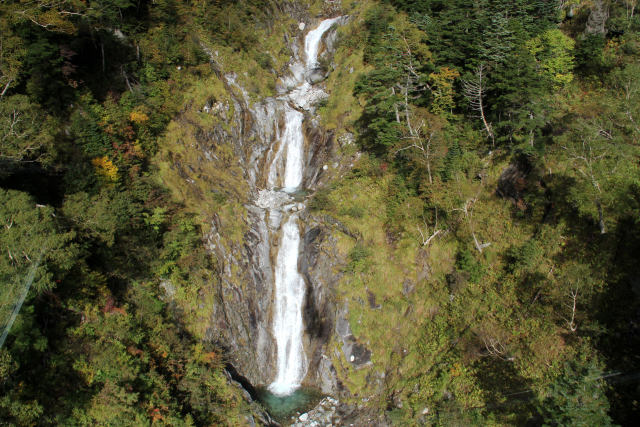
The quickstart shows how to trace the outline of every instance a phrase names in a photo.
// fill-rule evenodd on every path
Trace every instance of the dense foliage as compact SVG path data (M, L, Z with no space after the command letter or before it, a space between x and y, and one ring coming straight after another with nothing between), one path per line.
M332 95L319 109L323 125L341 138L354 135L356 144L343 144L340 155L354 166L315 194L308 207L313 214L343 226L336 238L345 262L336 298L348 306L353 336L372 351L372 363L359 370L337 355L332 362L354 402L397 425L631 425L638 416L640 228L640 21L635 0L343 0L340 13L351 16L340 35L327 88ZM214 193L203 179L180 195L184 177L169 161L191 163L186 144L198 144L194 135L213 120L190 107L228 98L218 73L242 70L237 79L253 99L270 95L291 54L281 27L293 24L282 1L15 0L0 3L0 328L8 325L14 311L19 314L0 350L0 423L12 425L243 425L252 409L226 377L223 349L203 342L202 307L213 302L203 283L216 280L216 260L203 248L204 217L219 211L229 238L242 242L242 172L236 163L202 173L224 191ZM223 145L218 153L222 163L233 157ZM318 13L320 2L296 2ZM603 23L593 16L597 9L609 13Z
M206 305L201 287L215 269L213 261L202 245L201 221L170 197L154 164L159 138L185 102L185 94L192 85L214 73L207 49L212 46L245 55L255 62L258 33L250 28L262 27L275 10L272 2L202 2L106 0L96 1L7 1L0 4L0 219L3 228L0 234L0 333L11 328L0 350L0 423L12 425L240 425L251 410L238 388L229 383L223 351L210 344L202 344L204 325L198 325L197 308ZM12 313L20 313L10 325Z
M341 62L358 64L354 82L328 81L333 90L353 90L355 110L331 100L323 113L328 124L336 120L356 137L365 153L350 173L316 196L311 208L333 216L360 238L357 242L345 235L342 246L348 260L340 293L349 306L353 334L373 349L372 367L358 371L336 358L343 379L354 394L371 396L372 407L385 408L387 419L399 424L428 423L447 425L491 424L608 425L612 422L631 425L638 415L637 382L631 379L638 368L638 333L637 252L639 245L638 90L640 79L640 19L635 15L636 1L487 1L391 0L351 6L352 23L342 31L342 44L337 56ZM600 32L592 12L600 6L609 12ZM353 147L346 145L342 153L352 154Z

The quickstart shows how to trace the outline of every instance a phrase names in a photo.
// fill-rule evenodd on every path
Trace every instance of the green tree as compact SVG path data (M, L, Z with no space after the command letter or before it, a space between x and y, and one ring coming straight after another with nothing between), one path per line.
M530 40L525 44L536 60L542 74L546 79L550 80L555 87L559 88L569 83L573 80L573 71L574 65L573 50L576 42L558 29L551 29Z
M10 310L16 301L17 296L23 288L30 269L35 268L35 273L32 287L36 293L54 288L56 280L60 279L72 266L76 258L77 250L72 241L75 233L62 231L54 215L54 211L51 207L38 205L28 194L16 191L0 189L0 249L3 253L0 257L0 281L3 285L0 290L1 294L2 319L5 320L8 315L5 311Z
M44 412L42 406L35 400L22 399L20 391L17 386L19 382L17 379L19 366L18 362L13 358L8 350L4 348L0 348L0 420L11 422L12 424L24 426L31 425L35 425Z
M564 156L570 169L571 175L576 180L576 184L569 189L570 199L579 212L597 223L601 234L605 234L608 228L606 223L615 220L616 202L621 190L627 186L627 181L633 178L637 171L637 165L629 161L638 150L635 146L624 143L620 137L611 131L612 123L595 118L578 122L573 129L559 140ZM613 213L607 216L607 212Z
M365 146L378 154L382 154L395 145L405 136L410 139L421 139L419 125L415 119L415 108L425 90L429 88L429 77L427 71L430 67L431 54L423 40L422 33L402 15L395 15L390 19L387 7L379 6L368 12L365 23L368 30L368 42L365 51L365 61L375 66L374 70L360 77L355 86L354 93L366 99L363 113L359 121L362 132L362 140ZM437 82L443 83L436 88L443 93L443 98L450 97L451 80L449 74L439 72Z
M0 102L0 164L4 163L3 168L6 174L6 164L38 161L49 164L53 155L53 138L56 122L36 105L30 102L25 95L14 95L3 98Z
M603 379L603 371L593 362L589 362L582 357L577 360L565 364L563 372L550 386L545 392L545 396L537 405L538 411L542 418L545 426L613 426L612 422L608 414L609 404L605 394L606 384Z
M4 12L0 5L0 25L3 30L0 36L0 101L3 98L11 86L17 83L25 51L21 38L14 33L9 17Z

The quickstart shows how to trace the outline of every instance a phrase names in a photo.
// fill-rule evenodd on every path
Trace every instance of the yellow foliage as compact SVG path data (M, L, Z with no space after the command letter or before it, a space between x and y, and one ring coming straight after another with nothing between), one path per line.
M450 374L454 377L460 376L462 374L463 368L461 364L462 363L457 362L453 364L453 365L450 369Z
M454 105L453 94L454 96L453 83L460 75L456 69L452 69L448 67L441 67L437 73L431 73L429 77L434 88L433 92L434 98L432 109L435 114L445 114L450 113Z
M132 122L139 124L143 123L149 120L149 118L146 113L136 111L132 111L129 116L129 120Z
M96 157L91 161L96 170L97 173L109 181L115 182L118 178L118 168L113 163L106 155L101 157Z

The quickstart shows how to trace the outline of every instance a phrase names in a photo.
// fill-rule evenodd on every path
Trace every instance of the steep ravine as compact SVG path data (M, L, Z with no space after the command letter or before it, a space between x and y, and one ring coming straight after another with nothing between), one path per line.
M275 95L261 99L243 88L241 71L225 72L216 51L207 49L215 75L198 94L201 104L190 105L176 121L179 137L165 153L167 173L176 181L171 188L211 226L206 234L206 246L216 262L216 270L211 276L209 286L200 290L197 303L205 330L204 337L222 347L236 376L254 388L265 388L275 381L278 371L278 347L274 331L276 288L276 268L280 251L283 245L282 225L294 222L299 234L298 259L293 262L302 281L304 299L299 306L303 329L301 337L301 377L293 383L340 399L350 394L340 383L333 361L340 360L356 368L369 363L370 351L357 343L349 327L347 306L336 303L335 290L346 262L344 253L337 249L336 233L344 234L345 230L331 218L317 217L305 208L306 200L338 170L346 170L353 161L353 156L342 158L334 137L336 130L327 131L321 126L316 110L320 100L334 95L325 91L325 80L337 66L332 57L338 44L337 29L349 20L345 17L330 22L323 31L317 47L318 64L306 64L304 39L327 18L299 18L294 37L283 38L292 57L275 82ZM286 164L288 149L282 142L291 137L292 128L287 126L287 116L295 118L295 131L302 134L302 154L298 160L297 182L288 190Z
M249 190L243 203L246 214L243 219L246 229L240 241L231 241L222 235L223 222L218 214L213 215L208 236L209 248L218 260L221 279L217 291L217 301L207 337L227 347L234 368L256 386L265 386L275 382L278 368L283 369L292 360L279 353L274 331L277 267L282 247L290 245L282 229L288 229L289 241L293 233L301 236L298 244L300 260L289 261L289 269L297 270L306 296L300 307L304 328L300 345L304 350L298 368L302 385L320 388L324 393L337 394L337 382L328 358L323 352L331 332L335 309L333 302L329 266L322 266L323 273L313 271L318 264L316 259L310 259L306 254L315 243L311 237L317 232L304 224L304 199L307 192L314 190L323 172L323 165L333 160L333 137L318 126L314 116L315 104L326 95L321 86L327 71L307 61L303 39L309 33L302 30L290 49L294 52L288 71L278 80L278 96L253 103L231 73L223 77L233 109L230 131L213 132L213 145L231 140ZM323 59L332 54L324 41L329 37L335 38L335 29L331 26L341 20L325 21L317 51ZM298 159L287 142L296 139L298 132L303 138L302 154ZM306 29L315 29L322 21L305 24ZM299 162L294 169L286 164L290 161ZM286 323L279 327L289 330L293 325Z

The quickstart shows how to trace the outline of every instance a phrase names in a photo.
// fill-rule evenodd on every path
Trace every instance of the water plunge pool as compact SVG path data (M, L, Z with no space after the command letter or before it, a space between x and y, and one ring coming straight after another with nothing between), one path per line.
M281 396L274 394L265 387L257 388L258 399L273 418L280 423L286 424L295 420L299 414L304 413L314 408L324 396L319 390L313 388L301 387L289 395Z

